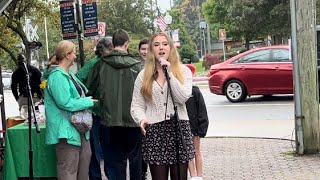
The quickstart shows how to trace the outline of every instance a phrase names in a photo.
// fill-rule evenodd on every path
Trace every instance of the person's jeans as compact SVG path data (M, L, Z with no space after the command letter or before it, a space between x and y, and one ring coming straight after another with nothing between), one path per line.
M93 115L93 124L92 128L90 132L90 142L92 153L89 169L89 179L92 180L102 180L101 173L100 165L100 161L101 155L100 156L101 151L100 140L100 119L102 119L98 116Z
M108 179L109 180L126 180L126 176L127 160L129 159L130 180L140 180L142 170L141 165L142 151L141 147L142 143L142 135L139 127L106 127L102 125L100 129L101 135L101 145L103 153L104 159L104 165L105 173Z

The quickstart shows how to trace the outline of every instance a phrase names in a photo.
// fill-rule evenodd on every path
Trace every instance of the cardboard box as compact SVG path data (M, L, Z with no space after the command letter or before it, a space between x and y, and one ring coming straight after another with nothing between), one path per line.
M8 116L6 125L7 127L5 128L9 128L22 123L26 120L20 116L15 116L13 117L9 117Z

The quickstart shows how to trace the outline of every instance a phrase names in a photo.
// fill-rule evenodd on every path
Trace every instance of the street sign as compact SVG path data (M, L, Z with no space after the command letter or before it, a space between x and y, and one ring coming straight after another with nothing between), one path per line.
M84 35L85 37L96 36L98 35L98 26L97 9L97 5L96 1L98 0L83 0L82 3L82 15L83 19Z
M226 39L226 33L225 29L219 29L219 38L221 41L225 41Z
M179 31L180 30L176 29L172 31L171 36L172 34L172 39L174 43L175 47L180 47L179 32Z
M75 5L73 0L69 1L60 1L60 11L61 23L61 27L62 31L63 39L75 39L77 36L77 31L75 21Z
M201 21L200 24L200 28L205 29L206 27L206 22L205 21Z
M101 37L105 37L105 35L106 23L104 22L98 22L98 35Z

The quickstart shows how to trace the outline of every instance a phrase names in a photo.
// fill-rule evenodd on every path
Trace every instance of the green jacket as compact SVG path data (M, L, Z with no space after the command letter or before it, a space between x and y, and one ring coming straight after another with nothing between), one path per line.
M102 124L108 127L116 126L127 127L138 127L139 125L135 123L130 113L130 109L134 84L136 78L141 69L140 61L134 59L126 52L117 50L113 50L109 55L102 57L100 61L98 61L92 70L88 77L86 84L89 90L89 94L94 95L97 90L100 95L100 97L93 97L99 99L101 107L101 124Z
M99 57L94 57L96 58L91 59L85 63L85 65L75 74L80 81L85 84L86 84L87 79L90 72L94 66L100 59ZM99 103L95 103L92 109L93 113L96 115L100 116L101 108ZM96 91L94 95L94 97L99 97L98 91Z
M80 70L75 74L80 81L82 82L86 82L87 79L90 72L94 66L100 59L100 58L96 56L95 58L88 60Z
M93 102L91 98L87 97L81 99L77 90L70 77L61 67L57 67L51 71L47 80L47 85L45 89L45 98L46 124L46 144L57 144L60 138L66 138L68 143L69 144L79 146L81 145L80 135L70 122L72 112L87 109L93 106ZM81 85L83 89L87 92L86 87L71 73L69 74ZM85 135L87 140L89 138L89 131Z

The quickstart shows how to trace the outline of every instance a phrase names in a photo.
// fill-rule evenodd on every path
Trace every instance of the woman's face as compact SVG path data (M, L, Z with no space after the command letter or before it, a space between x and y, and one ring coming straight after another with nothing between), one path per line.
M165 36L158 36L154 38L152 45L154 55L157 61L158 60L161 58L167 60L169 60L168 59L170 52L170 46L168 41Z

